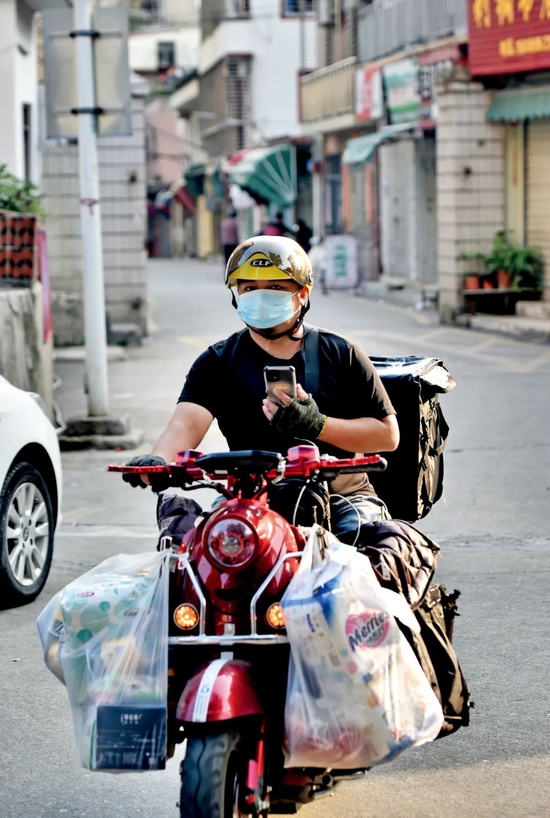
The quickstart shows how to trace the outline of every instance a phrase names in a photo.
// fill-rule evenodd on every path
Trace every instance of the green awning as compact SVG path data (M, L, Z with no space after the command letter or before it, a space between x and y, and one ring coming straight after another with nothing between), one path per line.
M517 122L535 118L550 117L550 89L533 91L528 90L513 92L498 93L486 114L486 120L494 122Z
M241 160L229 170L229 181L254 194L268 203L273 203L280 207L287 207L295 201L297 193L296 176L295 149L293 145L286 144L263 148L257 148L247 151Z
M394 125L386 127L374 132L347 141L345 150L342 159L342 164L357 164L369 161L373 156L378 146L385 141L388 140L401 133L416 129L416 123L408 122Z
M204 191L204 187L205 163L193 163L185 170L184 175L188 192L196 199L199 195L203 195Z

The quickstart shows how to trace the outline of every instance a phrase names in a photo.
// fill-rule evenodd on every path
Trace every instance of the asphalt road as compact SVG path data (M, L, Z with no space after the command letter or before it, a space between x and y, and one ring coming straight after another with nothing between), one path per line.
M550 348L437 325L434 316L340 294L318 295L310 315L314 322L352 336L371 354L413 354L441 356L457 381L457 388L441 400L451 429L446 458L445 496L421 526L443 546L438 579L462 590L461 614L456 627L456 645L476 703L472 726L451 737L409 752L360 783L342 785L332 796L304 809L305 818L426 818L542 818L550 814L550 699L547 675L550 669L549 609L550 547L548 516L550 493L550 445L547 433L550 374ZM0 612L0 818L53 818L60 815L90 818L162 818L175 815L178 795L177 758L161 773L114 775L91 773L78 768L66 691L43 665L34 619L50 597L69 581L115 552L135 553L155 547L154 499L149 493L132 491L115 476L105 473L106 462L126 459L121 453L80 453L64 454L65 499L52 572L43 595L29 607ZM146 430L147 441L139 451L147 451L167 421L189 365L206 345L240 326L222 286L222 269L193 262L158 262L149 268L154 324L149 342L110 367L112 411L130 413L134 426ZM63 380L59 398L66 415L83 408L82 367L75 363L56 367ZM210 449L220 447L220 434L213 429L207 442Z

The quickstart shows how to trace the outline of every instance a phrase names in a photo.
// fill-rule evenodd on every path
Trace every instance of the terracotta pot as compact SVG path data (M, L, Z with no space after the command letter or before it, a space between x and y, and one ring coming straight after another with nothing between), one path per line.
M480 280L478 275L472 274L464 277L464 290L476 290L480 288Z
M507 270L497 270L497 284L498 288L505 289L510 289L512 282L512 278L510 274Z
M491 280L484 278L482 282L482 289L487 290L494 289L494 286Z

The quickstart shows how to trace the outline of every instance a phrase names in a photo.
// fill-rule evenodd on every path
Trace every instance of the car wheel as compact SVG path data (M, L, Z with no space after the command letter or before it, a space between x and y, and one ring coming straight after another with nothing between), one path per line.
M37 597L46 582L50 569L53 552L55 521L52 504L48 488L40 472L32 464L21 462L8 473L0 495L0 605L4 607L31 602Z

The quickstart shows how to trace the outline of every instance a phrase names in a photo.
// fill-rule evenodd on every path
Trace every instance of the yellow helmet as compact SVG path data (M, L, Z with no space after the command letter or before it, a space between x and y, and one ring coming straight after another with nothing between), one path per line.
M241 243L231 255L227 264L225 276L225 283L227 287L235 286L238 280L265 280L290 279L311 291L313 284L313 275L311 263L307 254L297 242L290 238L277 236L255 236Z

